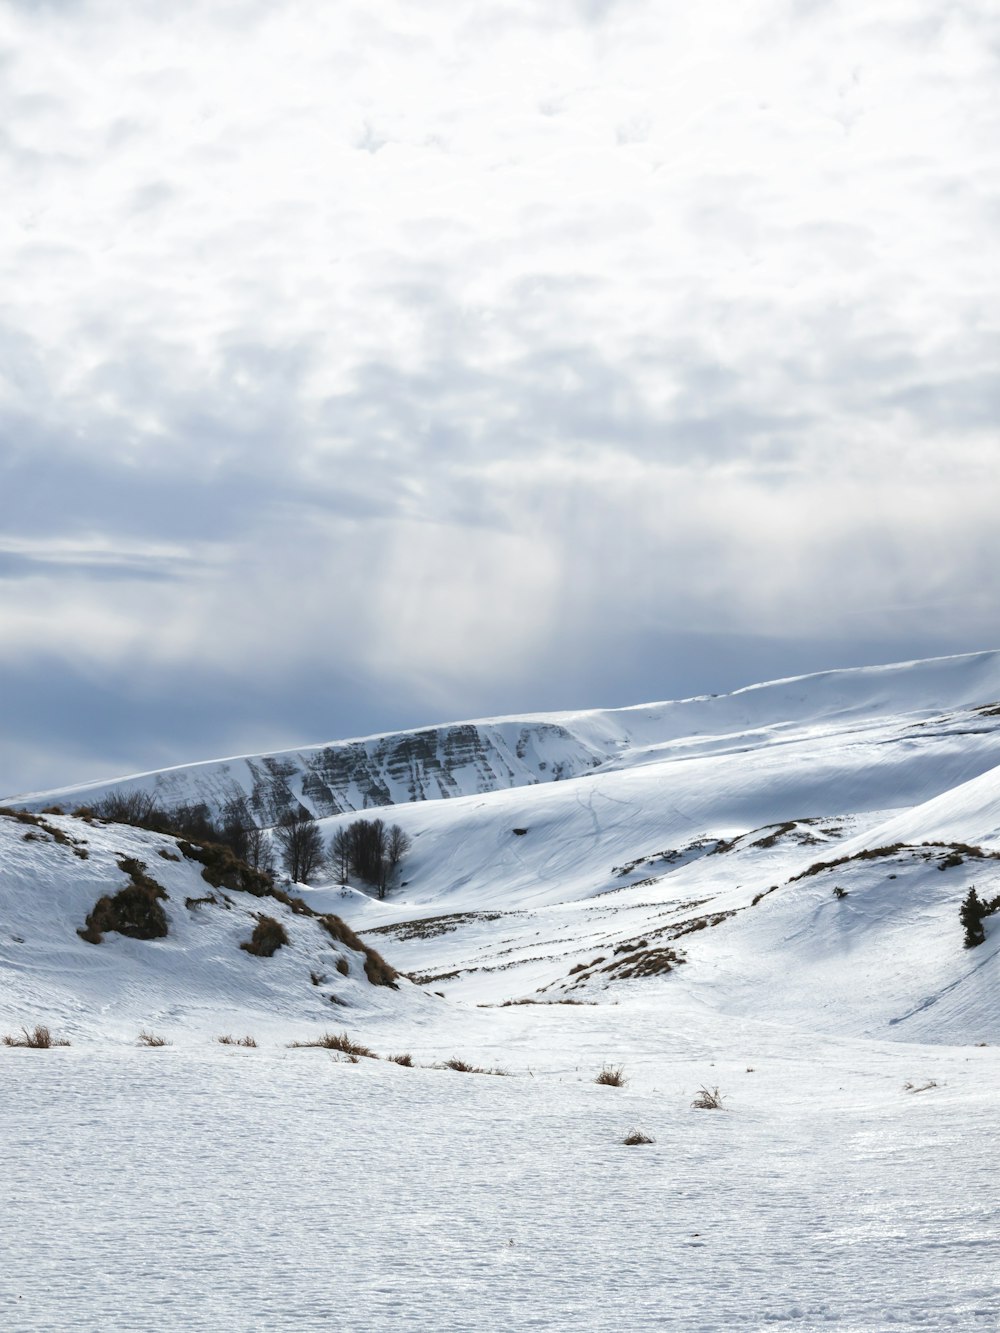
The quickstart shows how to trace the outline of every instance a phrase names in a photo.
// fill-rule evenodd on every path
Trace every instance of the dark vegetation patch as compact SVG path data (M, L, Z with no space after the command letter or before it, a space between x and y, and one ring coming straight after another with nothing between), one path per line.
M687 961L683 955L669 948L648 948L614 960L603 969L604 973L609 974L615 979L630 979L665 974Z
M370 935L388 935L401 942L417 939L433 938L457 930L460 926L477 921L491 922L507 916L524 915L516 912L484 911L483 912L467 911L446 914L376 927L365 932Z
M102 896L87 917L85 927L77 932L82 939L94 944L101 943L105 932L116 932L130 938L149 940L165 937L168 933L168 921L159 900L167 900L167 893L156 881L146 874L145 862L129 857L121 857L118 863L120 869L130 877L130 883L115 894Z
M22 1036L6 1035L1 1039L5 1046L33 1049L49 1049L53 1047L65 1047L70 1045L68 1040L54 1038L49 1028L45 1025L36 1025L30 1032L27 1028L21 1027Z
M588 963L580 963L569 969L568 975L572 976L589 970L596 967L605 961L605 956L600 955Z
M764 898L770 894L778 890L779 886L777 885L772 885L767 889L756 894L751 901L751 906L756 906Z
M139 1034L137 1041L140 1046L152 1048L159 1048L167 1046L170 1044L165 1037L144 1029Z
M712 928L724 921L736 915L738 911L744 909L730 909L687 920L677 924L670 932L670 937L675 939L708 928Z
M388 1057L389 1061L408 1068L413 1066L413 1061L411 1055L407 1053L402 1053Z
M158 850L158 855L163 859L174 862L179 862L182 858L165 847Z
M617 1066L605 1065L594 1080L596 1084L603 1086L622 1087L626 1085L628 1081L624 1074L624 1066Z
M729 840L720 840L711 854L719 854L748 848L767 849L772 848L783 839L793 840L801 845L820 845L826 840L812 832L812 826L818 825L822 821L817 817L801 817L801 818L763 826ZM821 833L829 832L821 829Z
M457 1057L453 1057L433 1067L443 1069L449 1069L457 1072L481 1074L496 1076L508 1076L508 1071L498 1068L488 1068L476 1066Z
M10 818L21 824L31 826L24 836L27 841L44 840L42 835L46 834L57 844L69 847L80 859L86 859L89 854L85 845L86 840L73 838L58 827L44 820L43 814L61 814L59 807L48 807L41 816L28 811L2 807L0 811L0 816Z
M622 1140L623 1146L633 1146L653 1144L656 1140L637 1129L632 1129Z
M318 917L319 923L333 939L351 949L364 955L364 967L366 976L371 984L396 988L399 974L378 952L363 942L348 925L334 914L325 914Z
M815 863L790 879L789 883L816 875L826 870L855 862L891 858L905 852L920 854L924 860L931 860L936 851L944 853L941 868L961 864L961 858L985 860L1000 860L1000 852L989 851L981 847L960 843L936 843L926 842L916 845L899 842L894 844L863 850L853 854Z
M185 900L186 909L193 910L200 906L210 904L217 905L218 901L213 894L200 897L187 897Z
M277 949L290 943L289 938L282 924L274 918L263 914L259 914L250 940L242 943L239 948L255 956L268 958L273 956Z
M184 857L202 864L202 878L213 887L247 892L257 897L272 896L278 897L281 891L276 890L270 875L263 871L255 870L237 857L232 849L222 844L198 840L178 839L177 846Z
M448 972L427 974L411 973L403 973L416 986L424 987L436 982L452 980L467 972L478 970L473 968L467 969L456 969Z
M611 873L619 877L623 877L633 872L641 866L653 867L657 865L672 866L685 857L689 857L694 853L713 854L727 849L730 844L725 844L720 839L702 838L694 841L682 849L670 848L638 857L620 866L613 866ZM656 882L653 880L641 882Z
M291 1048L316 1048L334 1051L350 1056L374 1059L380 1058L374 1051L349 1037L347 1033L343 1032L339 1034L327 1033L316 1039L305 1041L294 1041L289 1044Z
M227 1034L217 1037L218 1044L229 1045L233 1045L248 1048L257 1048L257 1042L250 1034L240 1038L235 1038L231 1035Z
M703 1085L697 1093L691 1104L694 1109L724 1109L723 1103L725 1099L723 1094L721 1094L718 1087L709 1088Z
M964 931L964 947L973 948L985 942L984 920L1000 911L1000 895L989 900L981 899L973 885L969 890L960 908L959 915Z

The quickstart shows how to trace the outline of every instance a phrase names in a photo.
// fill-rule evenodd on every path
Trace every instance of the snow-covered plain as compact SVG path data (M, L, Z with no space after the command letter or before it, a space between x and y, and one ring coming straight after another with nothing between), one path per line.
M986 944L965 951L957 908L972 883L986 899L1000 894L1000 661L994 653L773 683L727 697L530 721L547 746L546 767L520 782L473 765L443 799L408 800L377 811L409 831L414 845L386 901L330 883L294 888L315 912L335 912L408 976L395 989L367 984L363 957L284 904L231 890L208 904L200 867L163 835L47 814L44 829L0 816L0 1035L44 1022L72 1045L45 1051L0 1047L0 1138L6 1149L0 1204L0 1329L807 1329L1000 1328L994 1140L1000 1089L1000 916L986 923ZM166 939L84 941L76 933L98 896L123 885L122 858L142 861L168 894ZM285 923L290 943L265 959L240 950L261 910ZM384 1058L361 1060L287 1044L345 1030ZM526 719L464 725L464 734L522 736ZM309 804L309 769L285 763L291 794ZM721 1091L722 1110L691 1107L701 1086ZM507 1077L437 1068L452 1056ZM624 1067L624 1087L593 1082L605 1066ZM395 740L375 738L365 753L399 756ZM257 1048L220 1045L217 1037L250 1033ZM168 1047L138 1047L141 1029L165 1036ZM356 816L344 800L324 831ZM633 1127L655 1142L624 1147ZM592 758L569 773L584 741ZM385 1059L408 1052L414 1068Z

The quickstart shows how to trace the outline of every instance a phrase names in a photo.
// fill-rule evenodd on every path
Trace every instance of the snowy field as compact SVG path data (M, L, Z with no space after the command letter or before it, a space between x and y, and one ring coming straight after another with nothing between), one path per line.
M333 1060L326 1051L189 1046L158 1050L15 1051L5 1056L2 1125L5 1159L0 1324L7 1329L569 1329L678 1328L996 1329L1000 1315L996 1264L996 1191L991 1159L1000 1075L997 1052L797 1039L779 1028L739 1024L735 1032L685 1021L681 1034L657 1011L622 1005L616 1011L546 1010L490 1023L483 1045L509 1056L509 1078ZM590 1082L604 1058L621 1059L631 1081L622 1089ZM688 1104L703 1081L724 1091L725 1111L697 1111ZM427 1047L480 1049L437 1028ZM652 1145L624 1148L619 1140L634 1127L656 1139ZM383 1049L413 1035L396 1029Z
M569 747L605 745L611 757L566 779L484 782L482 766L456 796L392 806L414 845L385 902L329 882L292 888L314 913L336 913L403 973L396 988L370 984L361 942L276 899L206 887L201 866L166 835L50 814L39 826L0 816L0 1037L43 1022L71 1045L43 1051L0 1046L0 1330L547 1329L816 1330L1000 1329L996 1188L992 1154L1000 1098L1000 916L986 921L986 944L965 950L957 910L972 884L987 899L1000 893L1000 659L985 654L876 672L828 673L698 704L691 734L677 724L682 704L621 711L613 746L607 714L560 718ZM99 896L122 886L138 861L162 888L168 934L149 940L77 935ZM242 950L263 910L282 923L289 939L271 958ZM379 1060L289 1044L345 1031ZM692 1107L702 1087L721 1093L718 1110ZM453 1057L506 1077L441 1068ZM603 1068L622 1069L623 1087L596 1084ZM254 1049L219 1044L222 1034L254 1036ZM551 763L558 737L537 718ZM141 1030L166 1039L159 1049L137 1045ZM354 815L325 816L326 834ZM624 1146L633 1129L654 1142Z

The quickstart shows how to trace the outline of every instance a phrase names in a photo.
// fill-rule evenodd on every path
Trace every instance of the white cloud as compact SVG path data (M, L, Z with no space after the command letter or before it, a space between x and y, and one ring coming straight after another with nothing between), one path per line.
M348 671L373 672L418 709L459 688L477 700L508 678L539 681L570 642L581 660L603 660L609 625L627 655L648 627L870 640L877 624L912 651L931 621L973 649L996 639L995 613L977 591L995 559L996 320L1000 22L990 4L879 0L870 5L722 0L692 7L571 0L559 4L180 4L158 9L97 0L74 5L9 4L0 14L0 195L0 411L0 483L10 498L0 522L0 603L7 663L45 651L71 659L223 669L269 679L334 653Z

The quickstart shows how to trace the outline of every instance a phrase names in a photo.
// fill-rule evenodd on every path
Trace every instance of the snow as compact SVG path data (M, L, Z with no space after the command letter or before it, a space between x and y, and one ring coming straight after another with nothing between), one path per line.
M474 789L370 812L401 823L414 843L385 901L330 883L293 887L316 912L337 912L414 982L369 986L360 954L333 943L314 920L275 900L227 890L216 903L188 904L212 891L171 837L51 814L42 831L0 815L0 1035L44 1022L72 1045L45 1051L0 1047L0 1137L7 1151L0 1200L0 1329L682 1329L993 1330L1000 1326L1000 1283L992 1260L996 1192L990 1155L1000 1080L1000 917L986 921L986 944L964 950L957 908L972 883L986 899L1000 890L1000 665L993 654L775 682L727 697L534 719L524 770L598 752L606 757L559 781L483 783L480 757L461 780ZM122 858L137 858L166 889L167 938L86 943L77 933L97 898L125 884ZM282 920L290 942L267 960L240 950L261 910ZM383 1058L352 1063L328 1050L289 1045L344 1030ZM514 756L526 719L475 724L503 741ZM700 1086L721 1089L723 1110L693 1109ZM508 1075L463 1074L440 1066L452 1056ZM624 1088L595 1085L604 1065L624 1066ZM635 959L671 964L657 975L627 976ZM254 1036L255 1049L219 1044L224 1033ZM638 1148L621 1144L634 1127L656 1140ZM143 1029L171 1043L152 1050L136 1044ZM327 836L355 813L324 818Z

